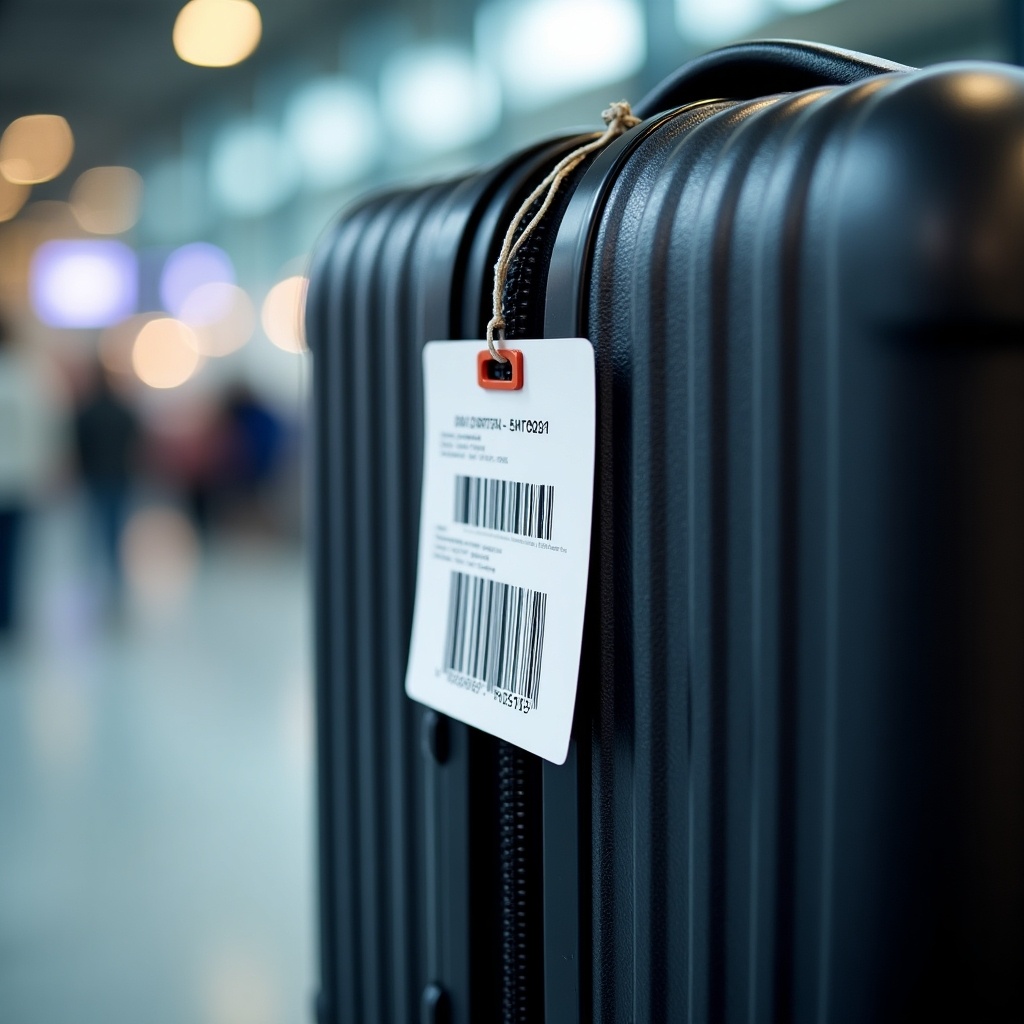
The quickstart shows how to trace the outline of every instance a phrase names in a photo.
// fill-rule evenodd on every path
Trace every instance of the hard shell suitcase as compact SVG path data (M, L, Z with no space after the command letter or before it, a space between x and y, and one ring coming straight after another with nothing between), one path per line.
M598 1022L1024 1020L1024 73L995 64L954 64L918 71L819 45L770 41L727 48L690 63L637 107L645 120L588 161L565 186L513 266L504 298L508 338L587 336L596 350L598 427L590 590L571 756L557 767L415 704L403 692L415 577L422 446L421 348L428 339L483 339L497 248L516 207L555 162L587 136L570 132L462 179L375 195L346 210L317 247L306 311L315 368L317 628L323 1022Z

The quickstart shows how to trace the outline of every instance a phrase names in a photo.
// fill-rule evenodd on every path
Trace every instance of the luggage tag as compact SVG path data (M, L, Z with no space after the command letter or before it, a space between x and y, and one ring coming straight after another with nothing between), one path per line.
M507 362L496 361L480 342L430 342L423 350L425 402L424 465L415 607L406 685L409 697L558 764L566 760L576 697L589 567L595 448L595 356L589 340L575 338L523 341L499 350Z
M416 595L405 691L411 698L560 765L566 761L576 697L589 567L596 427L594 350L589 341L581 338L516 341L516 348L495 348L495 333L504 342L503 296L512 261L548 211L562 182L589 157L640 123L625 100L612 103L601 115L606 128L561 158L523 201L507 229L494 270L491 319L487 325L485 350L479 342L431 342L423 351L425 400L424 466Z

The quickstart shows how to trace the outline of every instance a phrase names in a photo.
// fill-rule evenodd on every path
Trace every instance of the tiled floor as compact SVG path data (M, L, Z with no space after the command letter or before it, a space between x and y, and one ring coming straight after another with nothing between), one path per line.
M314 864L308 597L301 557L295 551L250 544L215 548L175 591L174 600L136 604L115 630L96 627L73 571L68 514L36 531L38 576L32 634L16 647L0 648L0 1024L297 1024L308 1021L314 982Z

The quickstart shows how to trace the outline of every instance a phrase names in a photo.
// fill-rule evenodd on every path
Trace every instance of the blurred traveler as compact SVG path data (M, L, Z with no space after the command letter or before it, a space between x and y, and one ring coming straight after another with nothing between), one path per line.
M207 519L233 533L262 535L278 532L274 490L286 451L287 431L282 419L247 383L235 382L222 394L217 413L206 424L206 446L208 458L202 473L192 473L187 476L189 503L198 524L203 527Z
M218 512L218 498L230 463L228 426L218 402L205 398L193 397L186 406L177 406L174 417L156 417L147 423L147 468L153 470L162 483L169 485L180 492L198 530L205 537Z
M237 383L225 394L225 415L230 436L230 476L237 489L244 494L253 495L272 475L277 466L284 436L284 429L279 417L245 383Z
M17 344L4 319L0 316L0 637L12 634L18 624L19 573L26 523L42 492L54 462L54 411L51 396L47 394L42 377L22 347Z
M119 550L121 536L126 519L133 477L136 472L140 433L139 421L133 410L112 388L106 373L98 363L94 368L91 388L80 405L75 418L75 434L80 474L90 509L90 515L109 582L111 603L116 607L120 603L122 592L122 577Z

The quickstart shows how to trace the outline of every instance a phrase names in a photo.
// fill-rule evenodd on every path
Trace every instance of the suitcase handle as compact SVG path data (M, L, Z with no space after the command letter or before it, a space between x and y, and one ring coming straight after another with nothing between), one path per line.
M764 40L737 44L712 51L686 64L645 96L635 108L636 115L646 118L658 112L713 98L750 99L782 92L793 92L826 85L844 85L882 74L912 71L910 67L860 53L815 43L786 40Z

